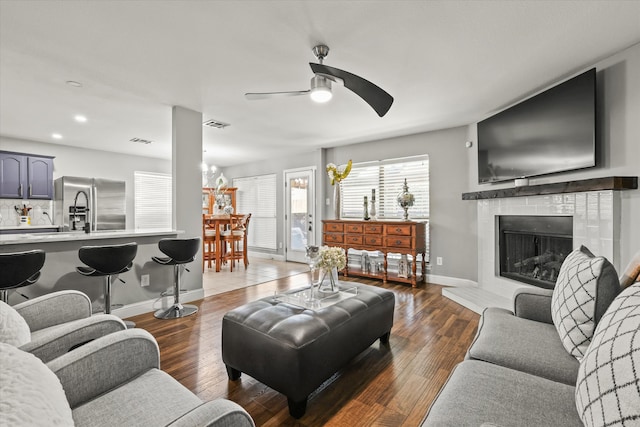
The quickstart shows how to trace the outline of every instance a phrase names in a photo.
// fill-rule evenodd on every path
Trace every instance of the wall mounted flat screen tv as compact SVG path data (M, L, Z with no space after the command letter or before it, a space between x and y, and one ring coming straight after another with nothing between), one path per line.
M596 70L592 69L528 99L478 123L478 165L479 183L491 183L592 167L596 165Z

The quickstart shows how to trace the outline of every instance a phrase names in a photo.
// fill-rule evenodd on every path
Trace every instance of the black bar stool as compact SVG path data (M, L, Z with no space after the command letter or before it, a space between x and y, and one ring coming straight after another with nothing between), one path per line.
M81 266L77 267L76 271L85 276L104 276L104 313L111 314L111 297L113 277L130 270L133 264L133 260L137 253L137 242L117 245L95 246L84 246L79 249L79 259L89 267ZM125 283L122 279L118 279L122 282Z
M42 249L22 252L0 254L0 300L8 304L8 296L9 290L30 285L36 282L40 276L40 271L44 264L45 258L45 253Z
M155 317L161 319L171 319L185 317L194 314L198 311L198 307L191 305L182 305L179 300L180 292L181 268L189 271L184 264L188 263L193 261L200 247L201 238L197 237L188 239L173 239L171 238L161 239L158 244L159 250L164 253L168 257L159 257L153 256L152 260L157 263L163 265L174 265L174 304L167 309L163 309L157 310L154 314Z

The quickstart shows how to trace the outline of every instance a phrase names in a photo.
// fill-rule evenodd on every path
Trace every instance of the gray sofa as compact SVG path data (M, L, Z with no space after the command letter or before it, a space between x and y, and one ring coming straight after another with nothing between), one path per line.
M633 339L640 329L640 282L620 293L620 285L610 264L605 264L598 286L591 291L596 296L589 308L593 310L593 334L583 354L577 357L569 353L552 318L552 313L557 307L552 297L553 291L533 288L521 289L515 295L513 312L496 308L488 308L482 313L477 334L467 353L465 361L456 366L430 408L421 426L578 426L627 425L619 421L626 418L626 423L640 423L640 395L635 387L640 383L638 372L628 367L640 365L640 339Z
M159 369L159 351L156 341L148 332L140 329L132 329L113 333L92 341L45 364L33 355L8 344L0 344L0 383L2 383L3 403L0 407L0 418L10 425L48 426L53 425L100 426L223 426L253 427L254 423L248 413L235 403L222 399L206 402L201 400L169 375Z

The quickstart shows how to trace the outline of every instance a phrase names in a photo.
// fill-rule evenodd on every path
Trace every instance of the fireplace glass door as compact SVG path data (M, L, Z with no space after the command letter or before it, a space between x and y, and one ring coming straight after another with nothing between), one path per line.
M509 215L511 216L498 216L499 272L501 276L540 287L550 289L554 287L562 263L573 247L572 231L573 225L573 218L569 216L527 216Z

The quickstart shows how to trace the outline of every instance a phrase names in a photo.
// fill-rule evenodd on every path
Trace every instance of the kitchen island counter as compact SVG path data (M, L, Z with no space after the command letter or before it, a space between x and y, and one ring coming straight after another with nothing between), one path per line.
M101 231L86 233L80 232L24 233L0 235L0 253L9 253L40 249L45 252L45 264L41 271L41 276L35 284L20 288L15 292L10 292L9 303L13 305L25 301L24 296L31 298L61 290L73 289L81 291L88 295L97 311L102 311L104 302L104 277L87 277L76 272L77 267L83 265L78 256L79 249L83 246L96 246L122 244L136 242L138 246L132 268L119 276L126 284L117 280L113 282L112 298L113 304L125 304L121 309L113 309L112 313L122 317L127 317L168 307L172 303L173 297L165 297L164 293L171 290L173 286L173 269L153 262L152 256L165 256L158 248L158 242L164 238L189 237L184 235L184 231L171 229L125 230ZM192 273L184 272L182 286L187 292L179 297L183 303L203 298L201 271L201 254L189 267Z
M4 234L0 235L0 246L58 242L79 241L83 241L130 238L135 239L139 237L158 236L168 237L184 233L182 231L169 229L144 229L142 230L125 230L97 231L86 233L81 231L65 232L39 233L21 233L20 231L10 234ZM0 252L6 252L3 247ZM36 247L31 249L38 249Z

